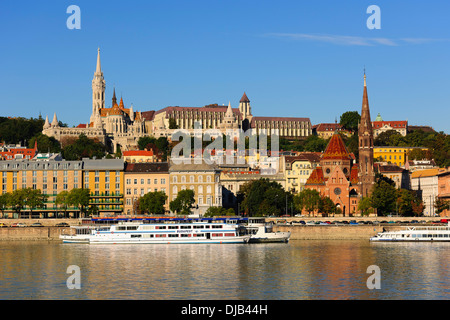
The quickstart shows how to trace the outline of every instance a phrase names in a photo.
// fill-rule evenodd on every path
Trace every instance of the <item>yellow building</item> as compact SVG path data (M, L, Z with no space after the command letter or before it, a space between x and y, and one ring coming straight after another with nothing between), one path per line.
M409 152L415 149L428 150L427 148L407 147L400 147L384 146L379 147L374 147L374 159L381 159L381 161L393 164L400 166L404 166Z
M296 194L303 190L303 186L304 186L309 177L312 172L320 162L320 153L302 153L297 156L285 156L285 190L292 193Z
M154 163L126 163L125 168L125 176L124 213L128 215L133 215L137 214L134 205L137 200L148 192L160 191L164 192L168 196L165 207L167 212L169 211L169 179L168 162L156 162Z
M90 190L91 196L90 205L96 205L98 209L98 214L102 216L107 215L116 215L123 212L124 175L124 161L120 159L96 159L98 160L83 159L83 187Z
M48 195L45 208L39 210L38 214L42 214L46 216L54 216L60 211L55 203L56 196L63 191L70 191L73 189L82 188L83 171L82 173L83 161L65 161L60 158L54 160L41 161L23 160L18 160L2 161L0 165L0 174L2 178L2 183L0 187L1 194L7 193L11 193L19 189L31 188L36 190L40 190L43 194ZM67 212L79 210L75 208L68 208Z

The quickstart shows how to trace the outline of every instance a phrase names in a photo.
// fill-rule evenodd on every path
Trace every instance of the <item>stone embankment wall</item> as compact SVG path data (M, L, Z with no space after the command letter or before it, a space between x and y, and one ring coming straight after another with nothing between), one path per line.
M3 223L9 226L0 228L0 241L36 241L45 240L50 241L59 240L59 235L71 233L70 227L56 227L55 225L59 223L64 222L70 225L79 225L80 221L76 219L0 219L0 224ZM9 227L15 223L23 223L27 225L27 227ZM41 223L44 227L30 227L30 225L37 222Z

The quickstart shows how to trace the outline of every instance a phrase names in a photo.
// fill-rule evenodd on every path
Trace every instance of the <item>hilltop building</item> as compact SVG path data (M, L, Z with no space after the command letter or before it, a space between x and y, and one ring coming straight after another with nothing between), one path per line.
M138 149L137 142L139 138L143 136L166 137L170 138L176 129L188 130L193 135L194 123L199 123L202 129L218 129L224 134L227 130L240 129L244 131L251 129L258 134L265 132L270 136L274 130L278 130L278 136L293 139L305 138L312 134L310 118L282 117L263 117L253 116L250 101L245 92L240 100L238 108L232 108L231 102L226 106L221 106L214 104L201 107L167 107L157 111L137 111L133 105L126 106L122 97L118 103L114 87L111 105L107 108L105 95L106 83L101 65L100 49L98 49L96 68L92 82L92 112L88 122L73 128L60 127L56 113L54 115L51 124L47 115L42 134L54 137L64 145L69 138L75 138L84 133L89 138L96 139L109 147L115 153L120 146L121 151Z

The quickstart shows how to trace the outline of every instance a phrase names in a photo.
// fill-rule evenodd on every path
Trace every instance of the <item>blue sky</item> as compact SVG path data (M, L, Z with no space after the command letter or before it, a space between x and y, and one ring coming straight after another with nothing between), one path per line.
M384 120L408 120L410 125L427 125L450 134L450 21L450 1L361 1L264 1L231 0L137 1L90 1L78 0L38 1L2 0L0 4L0 78L1 116L46 117L57 113L58 119L72 126L88 122L92 110L91 83L95 69L97 47L101 48L102 67L106 82L106 104L110 106L114 85L118 96L122 96L126 105L140 111L156 110L169 106L196 107L214 103L236 106L245 90L251 101L253 115L309 117L312 123L332 122L346 111L361 111L364 66L366 70L370 107L373 120L379 112ZM70 30L66 27L67 7L74 4L81 8L81 30ZM365 12L370 5L377 5L381 10L381 30L369 30L365 22L371 15Z

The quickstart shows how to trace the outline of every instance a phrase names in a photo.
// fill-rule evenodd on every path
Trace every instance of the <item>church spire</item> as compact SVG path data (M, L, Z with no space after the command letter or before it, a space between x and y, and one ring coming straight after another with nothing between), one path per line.
M100 51L100 48L98 48L97 64L96 67L96 73L100 73L102 72L101 69Z
M373 185L375 182L375 176L373 164L373 131L370 113L367 89L367 84L365 70L364 71L364 85L360 124L358 129L359 147L359 170L358 175L359 191L361 196L365 197L371 194Z

